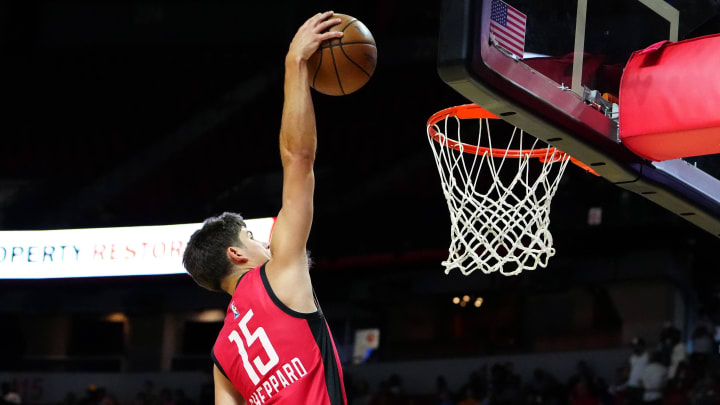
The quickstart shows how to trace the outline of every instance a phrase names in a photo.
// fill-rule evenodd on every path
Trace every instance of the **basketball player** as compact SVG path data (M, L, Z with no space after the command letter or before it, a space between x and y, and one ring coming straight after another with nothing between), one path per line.
M346 401L340 364L328 326L313 294L306 245L312 223L314 183L313 167L316 147L315 115L309 86L307 60L318 48L322 41L342 37L342 32L327 32L328 28L341 22L331 11L314 15L300 27L290 45L285 62L284 103L280 135L280 152L284 172L282 202L270 245L255 240L239 215L228 213L206 220L202 228L192 235L183 257L185 267L198 284L209 289L224 291L232 296L223 327L212 350L216 404L282 404L345 405Z

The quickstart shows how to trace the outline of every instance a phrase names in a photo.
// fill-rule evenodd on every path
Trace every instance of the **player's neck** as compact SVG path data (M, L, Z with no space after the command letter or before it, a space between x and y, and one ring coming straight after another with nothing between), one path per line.
M225 277L221 283L221 289L231 295L234 295L235 290L237 286L239 278L246 273L252 269L246 268L242 268L232 272L231 274Z

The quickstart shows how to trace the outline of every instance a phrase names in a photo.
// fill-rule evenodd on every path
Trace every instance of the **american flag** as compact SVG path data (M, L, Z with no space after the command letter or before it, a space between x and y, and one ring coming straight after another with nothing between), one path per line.
M517 57L522 58L524 53L524 49L526 25L527 16L500 0L492 0L490 26L490 31L494 36L497 44L508 50Z

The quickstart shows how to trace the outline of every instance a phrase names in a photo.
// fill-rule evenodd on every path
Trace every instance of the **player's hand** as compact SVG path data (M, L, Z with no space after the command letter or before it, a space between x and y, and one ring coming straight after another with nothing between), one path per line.
M290 45L286 60L296 62L303 61L307 61L318 48L323 41L344 36L342 31L326 31L331 27L340 23L341 18L330 18L334 15L333 11L328 11L323 13L319 13L309 19L299 28Z

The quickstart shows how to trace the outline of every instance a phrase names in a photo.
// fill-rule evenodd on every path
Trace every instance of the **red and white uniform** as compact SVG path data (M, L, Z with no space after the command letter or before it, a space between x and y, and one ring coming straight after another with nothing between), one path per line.
M224 323L212 351L213 362L238 390L249 405L273 404L290 405L343 405L347 403L343 383L342 370L335 346L324 316L321 310L311 313L301 313L294 311L282 303L272 291L263 265L242 275L229 305Z

